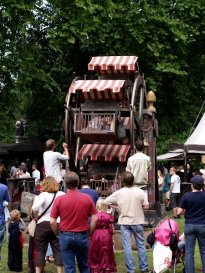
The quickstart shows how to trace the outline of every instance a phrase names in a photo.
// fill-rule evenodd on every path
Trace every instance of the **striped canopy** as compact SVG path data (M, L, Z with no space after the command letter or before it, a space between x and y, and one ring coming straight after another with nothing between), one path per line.
M81 160L85 157L87 157L89 156L92 161L97 160L98 157L104 157L105 159L105 161L110 161L115 157L119 158L120 163L121 162L125 162L127 154L130 148L130 145L124 145L104 144L84 144L78 154L78 159Z
M98 57L93 57L88 65L88 70L93 71L93 70L97 70L98 74L123 74L130 73L136 71L138 71L137 56L100 56Z
M80 80L76 81L70 86L69 91L71 93L76 93L77 90L82 92L85 99L121 99L122 95L119 94L121 89L124 85L125 84L125 80Z

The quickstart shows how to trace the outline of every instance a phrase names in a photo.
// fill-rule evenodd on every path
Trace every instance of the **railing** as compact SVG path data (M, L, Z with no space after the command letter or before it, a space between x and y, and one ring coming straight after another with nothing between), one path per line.
M107 114L103 113L75 113L74 127L74 131L77 132L91 133L95 133L109 132L114 133L115 131L115 125L116 123L115 118L115 114L111 113Z
M113 180L108 180L103 178L99 180L91 179L90 180L90 188L94 189L98 192L101 197L106 197L108 196L117 190L119 190L121 187L121 181L114 182Z

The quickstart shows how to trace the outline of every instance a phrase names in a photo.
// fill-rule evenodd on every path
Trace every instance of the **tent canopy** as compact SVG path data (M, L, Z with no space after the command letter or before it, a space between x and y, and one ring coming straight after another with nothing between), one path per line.
M184 158L184 150L182 149L175 149L177 150L170 151L167 153L157 156L157 159L158 161L163 160L183 160Z
M199 123L192 134L189 137L186 141L184 145L186 153L191 154L205 154L205 114L204 114L201 119Z

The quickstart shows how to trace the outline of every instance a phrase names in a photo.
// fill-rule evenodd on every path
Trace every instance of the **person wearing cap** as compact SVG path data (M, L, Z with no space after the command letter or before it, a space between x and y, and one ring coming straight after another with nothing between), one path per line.
M184 231L186 240L185 251L185 259L186 273L195 273L194 252L195 248L196 240L197 239L201 256L202 264L203 268L203 272L205 272L205 212L205 192L201 190L203 190L203 185L204 181L201 175L194 175L191 180L191 185L192 191L185 193L181 200L177 213L179 215L184 213L185 219L185 227Z

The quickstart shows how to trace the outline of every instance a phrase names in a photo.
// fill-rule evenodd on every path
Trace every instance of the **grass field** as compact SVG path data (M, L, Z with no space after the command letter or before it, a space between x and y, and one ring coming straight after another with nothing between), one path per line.
M7 244L5 239L2 250L2 259L0 263L0 272L5 273L11 272L8 270L7 263ZM124 256L123 252L117 252L115 253L117 268L119 273L126 273L126 269L124 263ZM28 248L27 243L24 248L23 259L23 273L28 273L27 260L28 262L27 256ZM200 256L199 251L197 245L195 253L196 272L202 272L199 270L197 270L202 268L200 260ZM56 272L55 268L53 264L47 264L46 267L46 273L54 273ZM152 252L149 248L147 251L148 261L150 269L152 269ZM181 219L177 219L178 225L179 225L180 233L182 233L184 228L184 221L183 216ZM176 273L182 273L182 268L183 268L182 264L178 264L176 269ZM136 273L140 273L138 266L137 252L135 251L134 250L134 255L136 259L137 269ZM1 268L4 267L4 269ZM172 270L169 271L172 272Z

